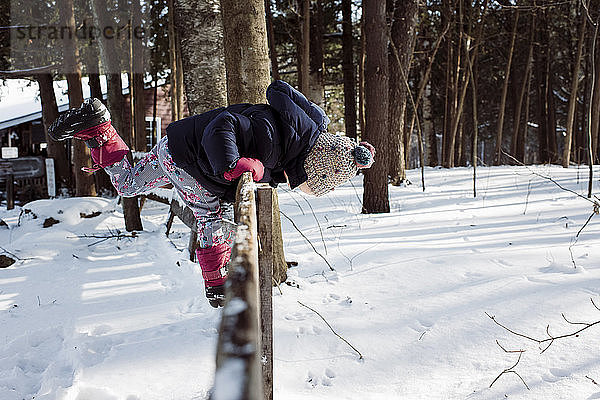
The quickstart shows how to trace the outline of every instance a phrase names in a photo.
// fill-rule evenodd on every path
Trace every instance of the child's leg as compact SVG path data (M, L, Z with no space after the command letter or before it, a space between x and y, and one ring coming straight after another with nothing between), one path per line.
M231 244L231 238L224 235L222 227L222 214L219 199L201 186L198 183L194 178L182 169L176 166L173 161L167 145L167 141L164 137L157 146L158 162L168 178L169 182L173 184L180 198L191 210L196 218L197 224L198 239L201 248L207 248L216 245L227 244Z
M132 167L126 157L118 162L104 168L110 177L112 183L119 195L126 197L130 197L138 195L160 186L170 183L169 178L161 167L158 161L158 149L159 145L157 145Z

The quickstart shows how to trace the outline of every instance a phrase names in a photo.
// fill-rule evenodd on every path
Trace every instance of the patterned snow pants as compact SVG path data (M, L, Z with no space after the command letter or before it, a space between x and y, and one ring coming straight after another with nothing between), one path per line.
M222 225L222 212L220 203L218 198L199 185L195 179L182 169L176 166L173 161L167 145L167 137L163 137L156 146L132 167L126 157L120 162L104 168L110 177L112 183L120 196L131 197L142 194L154 188L171 183L181 199L191 210L196 218L199 246L204 248L223 243L230 245L232 240L231 233L225 234Z

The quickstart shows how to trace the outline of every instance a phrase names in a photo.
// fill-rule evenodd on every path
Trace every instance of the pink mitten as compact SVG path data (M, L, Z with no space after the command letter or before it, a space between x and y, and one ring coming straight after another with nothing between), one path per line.
M263 177L264 173L264 167L261 161L257 159L251 158L241 157L237 162L235 167L231 170L224 173L224 178L230 181L232 181L238 178L245 172L252 172L254 182L260 181Z

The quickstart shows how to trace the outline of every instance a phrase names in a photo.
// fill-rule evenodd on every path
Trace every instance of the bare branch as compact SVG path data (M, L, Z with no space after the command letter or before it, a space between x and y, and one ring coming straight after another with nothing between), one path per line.
M517 366L521 360L523 354L526 350L508 350L505 348L496 340L497 345L506 353L519 353L518 359L511 367L507 368L500 373L492 382L489 387L491 388L498 379L505 374L512 373L517 376L528 390L531 390L519 373L514 370Z
M335 271L335 270L324 256L316 250L315 246L312 243L304 234L298 227L293 220L289 217L282 211L280 211L281 215L283 215L287 220L291 222L293 226L300 234L309 244L312 247L313 251L323 259L330 269L331 271Z
M593 298L590 298L591 301L594 307L599 311L600 311L600 307L597 306L594 301Z
M579 337L579 334L585 330L597 325L600 325L600 320L590 323L578 323L585 326L573 332L568 333L556 336L552 335L549 331L549 325L547 326L546 331L548 338L542 339L535 338L515 331L507 327L496 320L495 316L490 315L486 312L485 314L496 324L512 334L521 337L539 344L540 345L548 343L540 352L543 353L553 344L555 340L562 339L570 337ZM598 307L592 301L592 302L597 309Z
M518 160L508 153L502 150L502 154L506 156L512 160L519 165L525 167L533 174L537 176L547 180L553 183L561 189L565 191L569 192L587 201L592 203L595 207L599 206L598 202L590 199L570 189L564 187L557 182L552 178L538 173L525 164Z
M344 338L335 331L327 321L319 312L312 308L298 301L299 304L304 307L307 308L319 316L325 323L335 335L347 344L359 355L359 359L361 360L363 359L363 355L350 343Z

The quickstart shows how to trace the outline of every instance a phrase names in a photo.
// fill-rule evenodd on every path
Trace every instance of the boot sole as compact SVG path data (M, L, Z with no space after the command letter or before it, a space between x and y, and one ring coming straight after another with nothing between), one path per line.
M108 110L104 107L89 116L85 120L70 124L68 129L63 129L58 131L48 132L50 138L56 141L61 141L73 138L77 133L101 124L105 122L110 121L110 114Z

